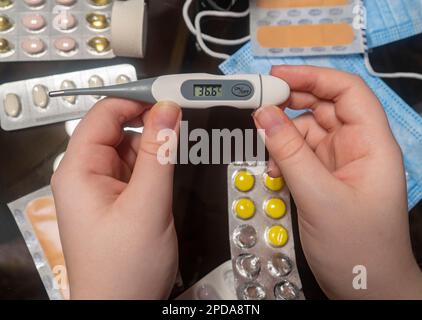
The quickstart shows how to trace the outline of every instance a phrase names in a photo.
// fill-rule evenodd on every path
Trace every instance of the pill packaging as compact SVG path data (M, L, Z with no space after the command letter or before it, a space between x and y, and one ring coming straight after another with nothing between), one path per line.
M110 20L112 5L112 0L0 0L0 62L21 61L42 61L65 60L94 59L112 58L114 55L110 46Z
M236 162L228 165L228 210L231 256L235 287L238 300L293 300L304 299L300 277L297 269L292 228L290 198L290 193L282 178L272 178L266 175L266 162L256 162L240 163Z
M12 214L27 246L48 295L51 300L58 300L69 299L69 288L63 252L60 240L55 207L51 187L47 186L7 204Z
M234 289L234 278L231 260L228 260L213 270L176 298L176 300L236 300L236 293Z
M130 64L116 65L74 72L8 83L0 86L0 122L2 129L8 131L44 125L75 119L83 117L92 106L102 98L98 96L81 96L71 97L49 98L48 91L88 87L98 87L116 84L120 84L137 80L136 69Z

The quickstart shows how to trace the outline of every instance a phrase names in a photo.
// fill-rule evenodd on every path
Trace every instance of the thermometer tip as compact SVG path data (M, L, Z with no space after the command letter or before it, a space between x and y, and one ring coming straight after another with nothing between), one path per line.
M65 92L62 90L58 91L51 91L48 93L49 97L58 97L64 94Z

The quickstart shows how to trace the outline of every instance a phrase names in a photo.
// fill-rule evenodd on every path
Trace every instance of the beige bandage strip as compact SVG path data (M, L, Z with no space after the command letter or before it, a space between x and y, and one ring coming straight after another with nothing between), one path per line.
M258 8L264 8L268 9L275 8L284 8L305 7L321 7L334 6L347 5L349 0L257 0L256 4Z
M257 42L264 48L297 48L331 46L350 45L354 40L354 32L351 25L344 23L339 23L337 24L302 25L274 26L266 26L258 28L257 33Z

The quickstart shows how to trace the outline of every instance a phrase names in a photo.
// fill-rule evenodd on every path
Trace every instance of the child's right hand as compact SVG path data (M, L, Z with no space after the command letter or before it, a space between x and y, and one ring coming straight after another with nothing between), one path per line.
M291 121L279 107L266 107L258 110L254 117L257 127L266 130L266 144L272 159L273 175L277 175L280 168L297 206L301 241L308 262L321 287L329 298L422 299L422 274L412 253L409 232L405 175L401 151L390 130L386 116L380 103L360 77L330 69L311 67L280 66L273 68L272 74L287 81L292 90L290 109L311 109L312 111ZM367 290L357 290L353 288L354 268L359 264L367 269Z

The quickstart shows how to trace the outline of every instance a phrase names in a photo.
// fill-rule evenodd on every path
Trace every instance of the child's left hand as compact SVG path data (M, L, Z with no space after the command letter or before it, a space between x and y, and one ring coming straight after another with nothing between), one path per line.
M178 131L181 117L181 110L178 106L168 103L157 104L151 109L138 103L119 99L105 99L98 103L81 122L70 141L68 149L58 169L51 180L58 215L60 234L66 261L72 299L150 299L167 298L173 286L178 268L177 241L172 212L173 165L161 165L157 159L157 151L162 143L156 141L158 130L168 128ZM123 131L123 126L145 123L143 134L128 133Z

